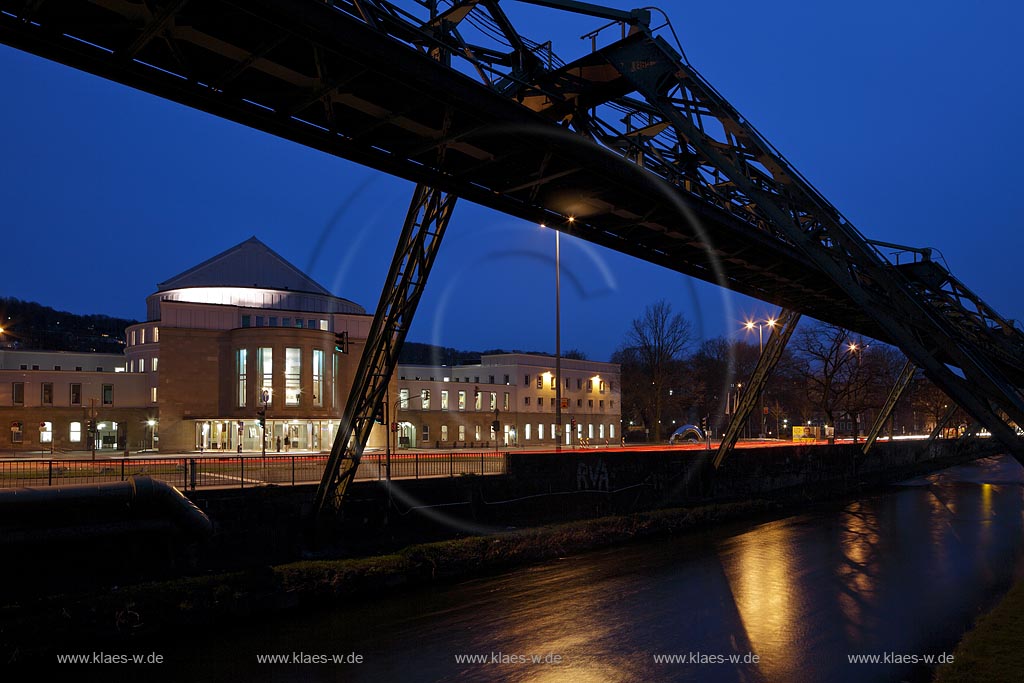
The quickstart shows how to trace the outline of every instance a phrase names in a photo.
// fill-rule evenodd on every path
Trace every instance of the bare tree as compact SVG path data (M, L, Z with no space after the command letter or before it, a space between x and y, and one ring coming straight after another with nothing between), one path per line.
M636 387L637 393L633 398L634 402L643 407L641 413L647 426L653 426L655 441L662 439L661 420L667 402L670 398L668 394L669 388L678 383L683 369L683 353L692 341L692 324L679 313L673 314L670 304L662 300L647 307L641 317L634 320L626 336L625 347L619 351L635 366L639 381L632 382ZM641 382L649 390L643 391L640 386ZM624 394L626 388L624 379Z
M815 323L810 326L800 328L793 340L793 348L795 352L795 370L805 381L808 398L823 415L827 424L835 425L835 419L839 411L847 411L852 408L850 395L854 390L855 382L860 374L860 359L856 350L863 347L863 340L851 337L850 332L833 324Z

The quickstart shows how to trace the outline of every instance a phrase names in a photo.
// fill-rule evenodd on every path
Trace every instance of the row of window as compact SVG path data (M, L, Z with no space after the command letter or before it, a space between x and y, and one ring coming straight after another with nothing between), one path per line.
M324 331L329 331L329 325L328 320L324 319L310 319L306 320L299 318L268 316L263 316L241 315L241 327L245 328L254 327L260 328L265 327L278 327L304 329L316 329Z
M30 366L27 364L20 364L20 370L29 370ZM62 365L54 365L51 370L58 371L62 371ZM40 365L31 365L31 370L40 370ZM98 372L104 372L104 367L98 366L94 369ZM75 371L79 372L83 371L83 366L76 366ZM115 368L115 371L123 371L123 366L119 368Z
M536 434L536 440L545 440L545 424L537 423L535 432L532 428L534 426L528 423L524 425L523 438L526 441L534 440L532 434ZM597 425L597 438L602 439L606 438L615 439L615 424L607 424L607 433L603 423ZM443 423L440 427L440 441L445 442L449 440L449 426ZM595 425L589 422L586 426L586 438L595 439ZM458 436L457 441L466 441L466 425L458 425ZM430 438L429 425L422 425L421 439L425 442ZM482 427L474 424L474 440L478 441L482 440ZM576 424L576 439L584 438L584 424ZM555 424L551 424L549 434L550 438L555 439L557 433ZM494 440L496 436L492 425L489 429L489 439Z
M52 421L40 422L39 437L39 442L45 444L52 443L54 434L53 425ZM83 429L83 423L79 421L73 421L69 423L68 432L68 441L74 443L79 443L82 441ZM118 431L118 422L99 422L96 426L97 433L100 434ZM12 430L12 443L24 443L24 432L20 429Z
M551 373L544 373L536 377L536 389L543 389L547 383L549 389L556 390L556 377ZM583 390L585 382L585 389L588 394L594 391L594 378L576 378L576 390ZM598 391L603 394L614 389L611 383L598 379ZM564 385L565 390L571 390L571 378L564 378ZM530 375L524 375L524 386L530 386ZM549 378L545 384L545 377Z
M545 404L545 397L536 397L536 404L538 408L543 408ZM525 395L524 400L524 406L531 406L531 397ZM594 399L587 399L588 408L594 408ZM583 407L583 399L576 399L576 407ZM599 402L599 409L604 409L605 405L605 400L601 399ZM551 407L556 407L555 398L550 398L549 403ZM609 408L614 408L615 402L614 400L609 400ZM564 399L562 400L567 402L571 399Z
M143 373L147 371L147 358L139 358L137 365L134 359L129 362L129 371L133 373L136 372L136 367L138 372ZM158 357L153 357L149 366L150 370L154 372L158 371Z
M147 344L147 328L143 327L130 330L128 342L130 346L134 346L138 344ZM159 343L159 328L154 325L148 335L148 339L149 343Z
M45 405L54 405L54 382L41 382L40 387L40 404ZM12 405L25 405L25 382L12 382ZM82 384L72 382L69 386L69 406L82 406ZM101 391L102 405L113 405L113 384L103 384Z
M485 393L489 395L488 410L493 411L497 409L498 403L498 392L486 392L474 391L474 409L478 411L483 410ZM431 395L430 390L424 389L420 391L419 404L411 407L429 410L431 406ZM399 408L405 410L410 408L410 396L409 389L403 388L399 390ZM449 410L449 390L441 390L440 395L440 410L445 411ZM457 391L458 404L458 410L466 410L467 404L467 391ZM508 412L510 408L510 392L504 392L501 410Z
M536 376L536 387L541 390L546 385L552 390L556 389L556 379L553 373L547 372ZM592 393L594 389L594 377L586 379L576 377L575 381L577 390L583 390L585 386L587 392ZM598 379L598 393L604 393L614 390L613 382L608 382ZM452 381L456 383L470 383L470 376L452 378L446 377L442 378L444 382ZM572 378L565 377L564 382L564 390L571 390ZM527 374L524 378L523 386L531 386L531 376ZM486 384L495 384L495 375L489 375ZM503 384L510 385L510 375L505 374ZM481 384L479 375L472 378L473 383ZM404 375L399 378L405 380L410 379ZM429 377L429 381L434 381L434 377ZM411 379L421 380L418 376ZM548 377L547 383L544 377Z
M299 406L302 394L302 349L295 347L284 348L284 406ZM258 391L257 404L272 404L274 391L273 382L274 350L269 347L256 348L256 384ZM320 349L312 349L312 405L318 407L324 407L324 351ZM248 349L236 349L236 371L237 403L238 407L246 407L248 398ZM334 376L337 377L337 358L334 357Z

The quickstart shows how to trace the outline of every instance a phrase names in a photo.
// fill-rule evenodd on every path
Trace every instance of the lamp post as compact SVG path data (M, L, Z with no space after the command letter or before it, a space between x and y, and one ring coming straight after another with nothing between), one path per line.
M150 430L150 434L151 438L150 443L150 451L155 450L155 430L156 420L151 418L147 420L147 424Z
M858 441L859 423L859 408L856 404L857 398L855 394L858 382L860 381L859 372L860 374L861 356L867 345L854 342L848 342L848 351L854 355L855 365L855 370L851 384L850 391L855 403L854 407L855 409L853 417L853 441L856 445Z
M748 332L753 330L756 327L758 331L759 339L759 362L763 353L763 329L766 325L769 329L773 329L777 323L777 319L769 318L763 321L746 321L745 328ZM760 428L759 437L764 439L765 433L765 417L764 394L763 389L759 391L760 409Z
M556 432L555 436L556 446L556 452L560 452L562 443L562 411L561 389L562 385L561 377L560 330L560 230L555 230L556 281L555 296L556 309L555 340L555 373L556 393L555 397L556 417ZM570 225L574 223L574 216L569 216L567 220ZM547 227L541 223L542 228Z

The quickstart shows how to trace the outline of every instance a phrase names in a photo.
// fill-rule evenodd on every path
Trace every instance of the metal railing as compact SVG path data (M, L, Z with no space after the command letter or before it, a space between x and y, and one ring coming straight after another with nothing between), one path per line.
M238 456L191 456L163 458L91 460L64 459L0 460L0 488L55 486L123 481L129 477L143 475L164 481L182 490L195 490L201 488L243 488L270 485L290 485L319 483L327 461L327 455L275 455L266 457L242 455ZM417 452L392 454L390 461L391 479L414 479L472 474L479 475L504 474L506 470L507 452ZM355 480L381 480L387 477L387 463L385 454L363 454L356 475Z

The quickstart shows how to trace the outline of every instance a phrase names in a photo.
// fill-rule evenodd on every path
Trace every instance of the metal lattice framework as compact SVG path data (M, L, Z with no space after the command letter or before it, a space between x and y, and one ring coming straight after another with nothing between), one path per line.
M416 1L354 0L192 0L0 0L0 41L55 60L431 187L614 249L899 346L916 366L1015 453L1020 447L1014 425L1024 424L1024 335L926 254L910 264L893 264L836 209L744 118L663 37L671 26L651 27L651 11L620 12L570 0L528 1L606 18L621 28L614 34L594 32L591 53L564 64L548 44L520 36L495 0ZM396 330L385 327L373 344L393 344ZM386 286L377 317L386 316L385 298L406 296ZM387 368L363 363L370 374Z

